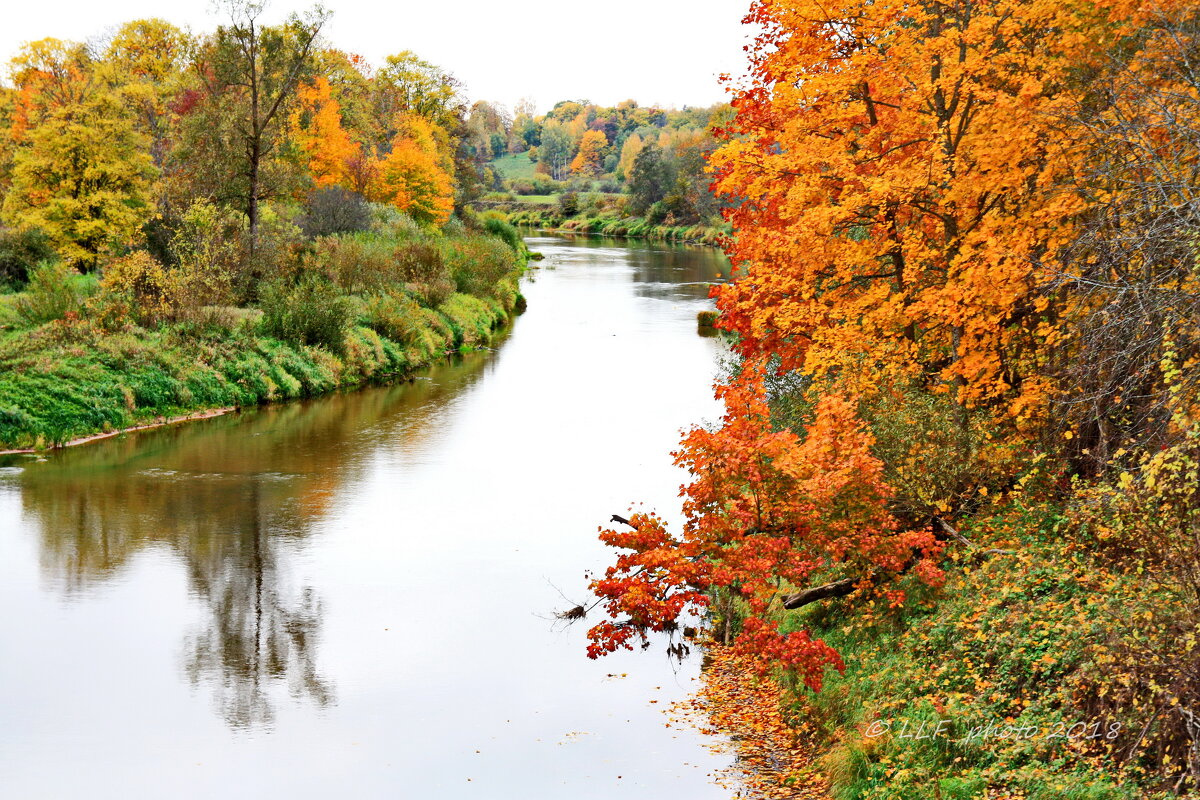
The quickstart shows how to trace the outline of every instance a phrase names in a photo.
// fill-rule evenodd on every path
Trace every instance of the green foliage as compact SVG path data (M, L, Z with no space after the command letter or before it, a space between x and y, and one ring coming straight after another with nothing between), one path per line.
M80 275L75 269L61 262L43 264L35 268L30 275L26 289L16 302L16 312L27 324L38 325L65 318L69 314L77 314L82 310L84 300L96 290L96 279Z
M458 292L480 296L490 295L499 282L513 271L515 263L513 250L503 241L490 236L472 235L460 239L450 240L444 244L442 252L451 279Z
M261 325L265 334L295 344L322 346L337 354L344 350L346 334L352 323L352 312L348 300L335 285L317 275L306 275L295 285L279 280L268 283L261 292L260 303L263 313Z
M29 274L39 263L57 260L57 256L44 231L37 228L28 228L20 230L0 230L0 286L19 287L27 281Z
M487 212L482 217L482 225L485 232L500 239L510 246L516 253L523 253L525 249L523 238L517 228L505 220L503 216L497 212Z

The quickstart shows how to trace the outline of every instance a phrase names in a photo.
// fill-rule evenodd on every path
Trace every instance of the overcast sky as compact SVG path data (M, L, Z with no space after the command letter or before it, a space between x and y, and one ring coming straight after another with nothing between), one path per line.
M584 99L607 106L631 97L644 105L708 105L726 99L716 75L742 72L747 31L740 23L750 0L382 0L327 0L325 5L334 11L326 36L337 48L361 54L377 64L387 55L409 49L454 73L465 85L471 99L488 99L511 106L522 97L532 97L543 112L561 99ZM212 30L220 21L209 0L108 0L12 0L6 7L0 31L0 57L6 64L23 42L48 37L86 41L121 22L155 16L198 31ZM310 5L302 0L271 0L266 17L271 21Z

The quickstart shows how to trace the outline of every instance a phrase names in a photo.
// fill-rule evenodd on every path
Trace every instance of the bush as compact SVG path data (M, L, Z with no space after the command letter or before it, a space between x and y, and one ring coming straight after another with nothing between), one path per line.
M387 238L396 239L407 239L423 237L425 233L419 224L412 217L389 204L381 203L370 203L369 208L372 218L371 227L372 231Z
M192 204L179 219L170 243L173 262L185 279L181 288L184 295L181 301L186 309L197 309L203 306L229 304L232 300L234 279L243 270L245 258L244 221L240 214L218 207L209 201L199 201Z
M557 193L562 187L562 183L544 174L535 174L532 180L532 187L533 191L529 194L540 195L545 195Z
M81 275L73 268L61 262L53 262L35 267L29 275L28 284L24 293L17 302L16 309L18 316L29 324L37 325L66 317L69 313L77 313L82 309L83 301L94 289L95 282Z
M305 266L305 271L324 274L347 292L358 293L384 288L396 282L396 267L394 261L394 244L375 235L349 234L345 235L321 237L317 241L309 261Z
M367 231L372 227L372 212L365 200L361 195L340 187L334 186L315 190L308 195L305 212L296 221L306 237L313 238L334 234Z
M468 232L466 225L463 220L456 216L451 216L443 226L442 231L445 236L455 238L465 236Z
M417 302L410 297L394 293L381 293L367 298L363 310L363 324L383 336L406 345L414 344L422 332L421 309Z
M279 280L266 284L260 292L260 304L263 314L261 325L264 333L284 341L298 344L322 346L336 353L343 351L346 334L352 323L352 310L349 300L339 292L337 287L321 276L309 274L293 285Z
M579 195L574 191L569 191L560 195L558 199L558 209L560 214L565 217L569 217L574 216L579 213L580 208Z
M33 228L19 231L7 230L0 232L0 287L7 285L15 287L22 285L28 280L30 272L40 263L57 260L57 256L44 232L39 229Z
M128 302L132 316L139 324L154 325L177 317L181 308L182 281L178 270L168 270L145 251L138 251L129 255L112 261L104 268L101 288L105 293Z
M514 253L506 243L490 236L475 235L448 241L444 246L443 255L451 277L457 290L462 293L483 296L491 293L498 282L512 271L516 265Z
M428 283L447 279L448 275L446 263L442 249L430 240L402 242L393 249L393 259L397 276L402 280L409 283Z
M261 208L262 213L253 250L253 257L247 252L245 266L237 285L242 300L253 300L257 295L259 282L270 276L294 274L299 264L304 236L283 208L264 204Z
M484 214L481 219L482 227L485 232L502 240L518 253L524 252L525 248L523 240L517 228L505 220L502 214L493 211Z

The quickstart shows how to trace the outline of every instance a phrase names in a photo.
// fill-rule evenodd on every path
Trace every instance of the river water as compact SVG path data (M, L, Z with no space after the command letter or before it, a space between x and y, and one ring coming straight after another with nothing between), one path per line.
M663 708L695 690L698 663L672 664L661 647L588 661L582 626L564 627L551 614L586 599L584 571L601 569L611 556L595 537L596 527L637 500L675 517L682 474L669 463L679 429L719 413L710 393L720 344L696 334L695 314L709 306L705 284L728 274L725 259L710 250L548 237L528 240L548 257L525 281L529 310L493 349L429 371L411 384L356 392L132 435L49 456L0 458L0 795L13 798L204 797L603 798L726 797L709 776L730 763L704 735L669 722Z

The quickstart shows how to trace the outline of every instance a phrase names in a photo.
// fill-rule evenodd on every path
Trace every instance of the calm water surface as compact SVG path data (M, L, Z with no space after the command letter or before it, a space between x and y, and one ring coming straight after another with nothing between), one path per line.
M18 798L146 797L597 798L725 797L708 776L728 764L699 733L667 727L664 706L694 690L698 664L672 665L660 648L591 662L584 655L584 625L564 630L549 615L585 598L583 572L602 567L610 556L595 538L596 526L637 499L672 515L683 475L669 465L679 428L718 414L710 391L719 344L695 335L695 313L709 306L705 286L728 268L714 251L540 237L529 242L548 256L526 281L529 310L496 349L432 371L410 385L358 392L125 437L43 458L0 458L0 796Z

